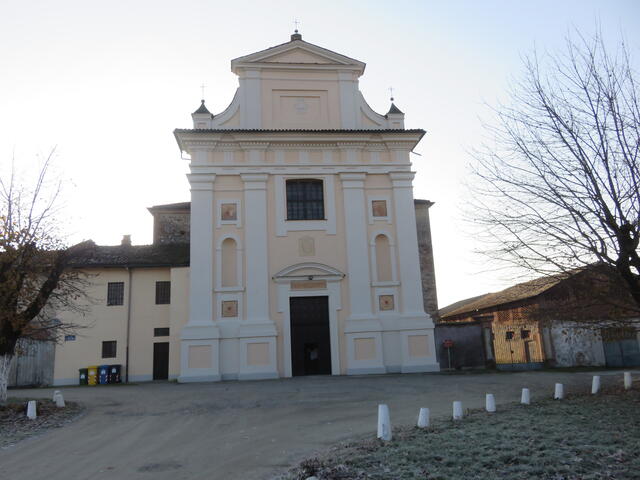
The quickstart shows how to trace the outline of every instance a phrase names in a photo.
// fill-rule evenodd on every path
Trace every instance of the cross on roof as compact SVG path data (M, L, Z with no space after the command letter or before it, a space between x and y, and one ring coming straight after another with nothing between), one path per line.
M390 99L393 103L394 99L393 92L393 87L389 87L389 89L388 89L390 93Z
M300 23L297 19L294 19L294 29L295 27L294 33L298 33L298 27Z
M204 83L199 87L201 88L202 100L204 100L205 92L206 85Z

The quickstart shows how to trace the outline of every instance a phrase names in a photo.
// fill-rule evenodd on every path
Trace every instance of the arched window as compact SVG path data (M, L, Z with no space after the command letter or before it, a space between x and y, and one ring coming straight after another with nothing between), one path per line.
M231 238L227 238L223 241L221 251L222 273L222 277L221 281L222 287L233 287L238 285L237 266L237 245L235 240Z
M386 235L380 234L375 237L376 270L377 280L378 282L389 281L393 281L391 254L389 239Z

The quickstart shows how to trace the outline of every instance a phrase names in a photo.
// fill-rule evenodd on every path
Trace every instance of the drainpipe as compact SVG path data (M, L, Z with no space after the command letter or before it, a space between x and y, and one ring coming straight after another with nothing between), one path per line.
M131 309L131 303L132 281L132 271L130 267L126 267L128 274L128 281L127 304L127 316L126 339L126 359L125 382L129 384L129 347L130 331Z

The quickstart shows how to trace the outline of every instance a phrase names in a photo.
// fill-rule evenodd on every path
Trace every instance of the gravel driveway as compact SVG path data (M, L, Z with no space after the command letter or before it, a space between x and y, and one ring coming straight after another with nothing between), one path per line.
M358 377L301 377L277 380L199 384L156 383L61 389L66 399L84 403L87 413L74 423L0 451L0 477L14 480L101 479L205 479L221 480L267 478L300 459L341 440L361 434L375 435L377 403L388 403L393 424L413 424L420 406L430 407L433 415L449 415L452 400L462 400L465 408L483 407L485 393L494 393L498 404L519 400L520 389L525 386L531 389L533 399L552 395L555 381L564 383L567 392L590 389L591 373L543 372L518 373L438 374L390 375ZM53 389L11 390L10 396L35 398L51 396ZM622 382L622 372L601 372L603 386ZM636 381L640 372L633 373Z

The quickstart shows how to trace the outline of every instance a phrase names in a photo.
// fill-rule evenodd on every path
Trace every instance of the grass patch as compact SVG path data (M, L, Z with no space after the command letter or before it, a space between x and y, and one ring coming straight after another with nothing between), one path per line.
M303 480L314 474L319 480L410 479L437 480L486 479L551 479L555 480L624 479L640 478L640 390L611 390L595 396L571 396L562 401L545 400L528 406L516 405L500 406L494 415L481 411L473 411L461 421L435 419L431 428L424 430L413 427L394 428L394 439L387 444L375 439L342 444L321 455L302 462L279 479Z

